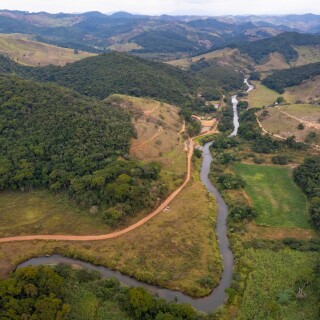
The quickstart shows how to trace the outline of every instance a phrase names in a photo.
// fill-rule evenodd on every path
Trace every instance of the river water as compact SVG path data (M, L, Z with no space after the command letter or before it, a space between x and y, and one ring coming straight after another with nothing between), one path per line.
M233 137L237 135L239 126L239 119L237 106L239 101L237 99L237 95L233 95L231 100L232 104L234 117L233 118L234 129L232 133L231 132L230 137ZM244 78L244 82L248 87L246 93L248 93L254 89L253 85L252 85L248 82L248 78L246 78L245 80Z
M209 179L210 165L213 159L209 149L212 142L208 142L202 147L203 155L203 161L200 176L201 180L209 192L213 194L216 200L218 209L217 216L216 231L219 242L219 247L222 259L223 270L221 279L218 286L214 289L210 295L202 298L193 298L178 291L171 290L148 284L137 280L120 272L108 268L103 266L97 266L83 261L65 257L55 254L50 256L33 258L20 264L17 268L42 265L54 265L62 263L72 265L77 265L86 269L98 271L104 278L115 277L124 285L135 287L143 287L151 293L168 301L177 301L180 303L188 303L198 310L206 313L215 311L217 308L225 303L227 296L225 290L231 286L232 276L234 261L234 257L229 245L229 240L227 234L227 224L228 208L222 196ZM234 121L235 127L231 136L235 136L239 126L237 108L238 101L237 96L233 96L232 99L234 114ZM244 82L248 85L248 92L254 88L248 82L246 78Z
M229 287L232 279L233 257L231 250L229 248L229 242L227 236L227 228L226 221L228 212L228 208L218 190L213 186L208 177L212 156L209 150L210 142L203 146L203 161L200 176L202 181L209 191L215 196L218 208L216 231L218 236L220 251L222 256L223 270L222 277L218 285L209 296L202 298L192 298L178 291L171 290L151 285L137 280L131 277L114 270L101 266L96 266L90 263L61 256L57 254L50 256L33 258L20 264L17 268L29 266L48 265L55 265L61 263L80 266L89 270L99 271L103 277L116 277L122 284L134 287L142 287L146 289L150 292L168 301L177 301L181 303L188 303L200 311L205 312L210 312L214 311L225 302L226 296L225 289Z

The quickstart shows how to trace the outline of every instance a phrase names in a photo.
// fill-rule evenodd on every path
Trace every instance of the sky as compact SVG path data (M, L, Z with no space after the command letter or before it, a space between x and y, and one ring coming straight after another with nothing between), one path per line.
M76 13L92 11L99 11L105 13L110 13L120 11L152 15L168 14L175 15L206 15L210 16L225 15L260 14L269 14L310 13L320 14L320 4L319 0L88 0L0 0L0 9L17 10L35 12L43 11L55 13L60 12Z

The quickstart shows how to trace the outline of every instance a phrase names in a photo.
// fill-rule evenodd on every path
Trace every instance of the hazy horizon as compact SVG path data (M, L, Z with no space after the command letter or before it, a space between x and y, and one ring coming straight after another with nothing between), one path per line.
M272 15L301 14L313 13L314 14L320 14L320 7L317 0L306 0L302 2L298 0L280 0L274 1L266 0L263 2L252 0L243 1L237 0L150 0L146 3L140 2L133 0L120 0L115 2L108 0L93 0L88 3L79 3L75 0L67 0L58 3L47 0L31 0L27 1L21 0L3 0L0 5L0 9L15 10L34 12L39 12L43 11L51 13L80 13L92 11L99 11L106 14L123 11L135 14L156 15L168 14L169 15L195 15L210 16L233 15Z

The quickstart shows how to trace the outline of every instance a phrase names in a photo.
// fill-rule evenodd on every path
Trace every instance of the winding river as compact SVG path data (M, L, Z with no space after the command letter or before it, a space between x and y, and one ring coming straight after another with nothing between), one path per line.
M233 95L231 100L232 102L233 112L234 116L233 119L234 129L232 133L231 132L230 137L236 136L238 132L239 124L238 110L237 107L239 101L237 99L237 95ZM246 78L245 77L244 82L248 87L246 93L248 93L254 89L254 86L252 85L248 82L248 78Z
M222 258L223 271L221 279L218 286L214 289L210 295L202 298L193 298L180 292L159 287L142 282L116 271L103 266L96 266L90 263L61 256L56 254L51 256L33 258L20 264L17 268L29 266L48 265L55 265L61 263L80 266L89 270L94 270L100 272L103 278L114 277L125 285L135 287L143 287L151 293L168 301L177 301L180 303L187 303L202 312L213 312L226 301L227 296L225 290L231 285L234 260L233 254L230 249L229 242L227 235L227 222L228 208L220 193L210 181L208 176L210 171L210 165L213 159L209 149L212 142L208 142L202 147L203 153L203 161L200 176L201 180L206 187L208 191L214 195L218 207L216 231L219 242L219 247ZM232 101L234 113L234 120L235 128L231 135L236 136L239 125L237 109L237 96L233 96ZM243 80L248 86L248 92L252 90L253 86L248 83L248 79Z

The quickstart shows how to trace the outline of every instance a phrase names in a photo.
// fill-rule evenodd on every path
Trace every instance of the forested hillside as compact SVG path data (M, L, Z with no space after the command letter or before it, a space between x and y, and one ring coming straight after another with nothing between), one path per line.
M232 92L240 89L244 86L243 79L243 75L241 72L234 70L234 68L230 66L222 65L218 64L216 60L208 60L204 58L190 65L190 70L193 75L197 78L200 85L200 91L203 97L208 100L217 100L221 99L223 94Z
M267 57L270 53L277 52L283 55L286 61L289 62L298 58L298 53L294 47L294 46L313 45L320 45L320 36L318 35L301 34L296 32L286 32L277 36L252 42L244 42L240 44L231 45L231 47L239 49L243 53L247 54L251 57L258 63L263 59Z
M131 138L135 135L130 119L130 115L115 107L93 99L84 97L72 91L50 84L43 84L1 75L0 80L0 141L1 145L0 156L0 189L27 190L33 188L49 188L53 191L66 190L72 199L85 206L100 206L104 213L106 222L115 224L122 220L126 214L133 214L140 209L153 206L157 198L163 196L166 190L157 180L160 169L156 164L141 164L135 161L120 160L119 157L127 158Z
M294 67L289 69L281 70L274 71L273 73L263 80L263 84L264 84L270 88L275 90L279 92L279 93L283 93L285 88L293 86L300 85L304 81L320 75L320 63L312 63L314 64L303 65L305 66Z
M100 99L103 99L112 94L118 93L146 97L150 97L167 102L177 104L183 104L187 99L188 94L195 90L195 81L188 73L178 68L161 63L143 59L125 54L113 52L113 53L104 54L94 57L87 58L77 62L61 67L52 66L32 68L33 67L26 67L16 64L4 57L0 57L0 70L3 72L13 72L26 78L49 82L55 82L61 85L74 89L82 94Z
M138 44L144 48L140 50L135 50L138 52L166 52L170 53L179 52L187 52L191 53L199 51L199 48L196 43L183 36L173 32L167 31L148 31L150 32L145 32L129 40Z

